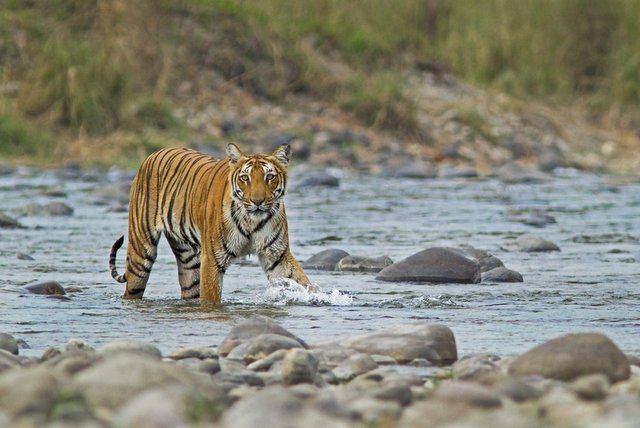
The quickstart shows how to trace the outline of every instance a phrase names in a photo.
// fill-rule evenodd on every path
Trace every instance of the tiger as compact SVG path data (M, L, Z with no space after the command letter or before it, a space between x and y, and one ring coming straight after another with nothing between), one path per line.
M288 178L287 172L291 154L290 145L280 145L271 155L261 154L247 155L231 142L226 149L227 158L219 159L188 148L168 148L157 151L144 160L133 180L130 194L127 249L125 271L119 276L116 266L116 256L124 241L124 235L116 240L110 251L109 266L112 276L117 282L126 283L123 299L142 299L152 267L156 258L159 239L163 233L176 259L182 298L221 303L223 275L234 259L251 254L257 254L259 262L269 281L279 278L290 278L311 292L317 291L290 250L284 199Z

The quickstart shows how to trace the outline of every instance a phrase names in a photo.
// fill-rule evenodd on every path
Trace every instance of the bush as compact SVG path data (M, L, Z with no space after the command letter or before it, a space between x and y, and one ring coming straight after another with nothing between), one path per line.
M128 86L128 76L123 64L114 53L100 48L90 41L60 38L53 38L46 43L40 59L29 76L24 99L25 110L29 114L37 116L47 113L55 118L60 125L74 129L82 129L92 134L112 131L120 125Z
M9 157L44 157L52 154L55 148L53 140L47 135L38 131L31 131L24 122L14 117L7 114L0 114L0 154Z

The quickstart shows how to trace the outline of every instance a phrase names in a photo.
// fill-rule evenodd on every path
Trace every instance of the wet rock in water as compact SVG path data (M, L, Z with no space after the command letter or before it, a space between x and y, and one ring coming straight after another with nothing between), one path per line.
M487 251L475 248L469 245L461 245L459 248L465 255L475 259L479 262L480 266L481 272L486 272L497 267L503 267L504 265L502 261Z
M106 186L98 188L92 192L92 196L96 203L117 207L124 206L126 207L129 203L131 181L105 185Z
M18 343L12 335L5 333L0 333L0 349L8 352L15 355L19 355L19 348Z
M41 204L35 203L29 204L18 210L19 214L23 216L71 216L74 212L73 208L62 202L49 202L51 203Z
M301 178L297 181L293 183L293 188L298 189L310 187L328 187L335 188L339 187L340 182L338 178L328 173L324 172L310 172Z
M436 177L438 172L436 167L430 161L424 161L418 160L403 164L393 170L387 172L387 175L394 178L405 178L428 179L432 179Z
M376 276L377 280L396 282L441 283L479 283L481 279L480 265L476 260L468 257L459 249L444 247L434 247L422 251L385 268Z
M501 267L505 267L502 261L498 258L492 255L489 256L478 260L481 270L482 273L487 272L493 269Z
M66 294L65 290L61 284L56 281L47 281L45 282L32 284L24 287L25 290L33 294L42 295L64 295Z
M376 273L388 266L392 265L393 261L388 256L372 257L353 256L349 255L341 259L336 266L336 270L341 271L363 272Z
M523 277L519 272L503 267L497 267L493 269L482 273L482 282L523 282Z
M17 253L17 259L22 260L30 261L34 261L35 259L31 256L27 254L21 253Z
M312 256L302 264L305 269L328 270L335 270L337 265L341 260L350 255L346 251L338 249L326 249Z
M597 373L601 373L607 376L611 383L628 379L630 375L630 365L624 353L605 335L598 333L578 333L566 335L553 339L534 348L515 359L509 366L509 374L522 376L535 375L558 380L569 381L581 376Z
M226 356L234 348L240 344L247 341L256 336L270 333L285 336L293 339L300 343L303 348L308 348L308 345L301 339L291 333L267 317L261 316L255 316L245 320L232 328L218 347L218 351L221 356Z
M445 365L450 364L457 360L457 351L455 339L452 331L444 325L419 322L415 323L403 324L388 328L354 336L341 338L322 344L321 347L332 346L339 346L351 348L366 354L377 354L389 356L404 364L417 358L423 358L436 365Z
M58 168L53 171L55 176L60 179L65 180L72 180L81 178L83 171L80 165L76 164L70 164L62 167Z
M17 168L13 166L8 164L2 163L0 163L0 176L6 175L10 175L16 172Z
M301 383L312 383L315 381L318 371L318 365L319 363L315 356L309 351L304 349L291 349L286 354L282 362L282 378L285 385L293 385Z
M519 222L528 225L536 227L543 227L557 222L555 218L548 214L538 210L534 210L529 212L525 211L515 211L507 213L507 218L511 221Z
M12 229L21 228L19 229L26 228L19 221L10 217L5 214L0 212L0 228L11 229Z
M523 183L532 184L545 183L552 180L553 177L535 168L525 166L515 163L510 163L498 168L495 172L499 179L504 182L510 184L519 184Z
M268 333L258 335L253 337L247 341L235 347L227 354L227 358L244 361L246 363L250 363L266 357L277 350L283 349L302 348L302 344L297 340L293 338L278 334Z
M479 176L478 171L474 167L468 166L443 166L438 169L437 177L443 179L466 178L474 178Z
M542 238L525 236L521 236L514 241L511 245L512 248L517 251L528 252L543 252L560 251L560 248L554 243L548 240Z
M153 345L144 342L125 340L119 340L108 343L98 350L98 352L101 356L108 357L119 354L132 354L138 356L142 356L158 360L162 358L161 351Z

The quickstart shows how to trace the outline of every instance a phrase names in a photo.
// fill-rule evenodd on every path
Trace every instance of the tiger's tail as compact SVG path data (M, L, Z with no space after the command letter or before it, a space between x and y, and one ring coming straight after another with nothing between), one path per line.
M124 236L122 236L116 240L111 249L110 254L109 263L109 267L111 272L111 276L119 283L126 283L126 273L122 275L118 274L116 266L116 255L118 250L122 247L124 240Z

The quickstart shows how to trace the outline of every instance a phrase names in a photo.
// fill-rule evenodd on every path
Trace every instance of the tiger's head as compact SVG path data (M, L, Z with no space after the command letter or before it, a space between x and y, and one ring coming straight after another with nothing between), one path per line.
M257 154L253 155L244 155L236 145L229 143L226 152L229 158L230 170L230 180L232 197L243 205L246 211L254 215L262 215L278 208L280 201L285 193L287 181L287 169L291 152L290 146L285 144L279 147L270 155Z

